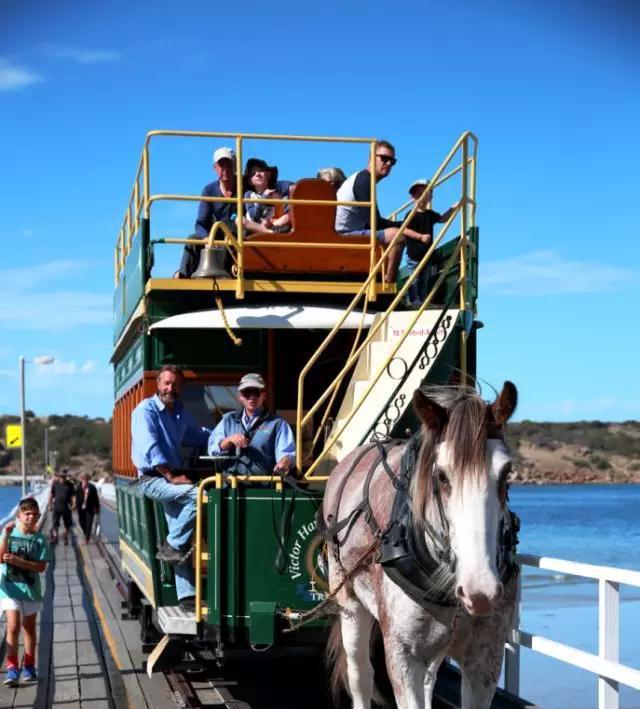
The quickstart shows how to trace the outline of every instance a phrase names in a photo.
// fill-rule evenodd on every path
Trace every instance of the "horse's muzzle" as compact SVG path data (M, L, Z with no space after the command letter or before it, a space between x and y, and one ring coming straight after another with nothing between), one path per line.
M504 589L503 584L499 582L496 585L495 591L489 595L482 593L476 593L466 594L463 586L458 586L455 593L470 616L481 616L490 614L495 608L496 604L504 596Z

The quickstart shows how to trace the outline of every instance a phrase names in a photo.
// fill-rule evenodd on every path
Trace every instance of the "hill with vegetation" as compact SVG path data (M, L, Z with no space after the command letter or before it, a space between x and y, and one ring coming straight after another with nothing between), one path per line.
M514 482L539 484L546 483L586 483L595 482L640 483L640 422L604 423L599 421L563 423L540 423L525 421L508 425L506 440L516 455Z
M27 412L27 468L30 473L42 472L44 468L44 442L45 428L49 427L49 443L50 459L59 467L67 467L73 473L88 472L93 475L103 475L111 472L112 428L111 422L101 418L93 418L68 415L52 415L45 418L37 417L31 412ZM5 415L0 417L0 473L15 474L20 473L20 449L6 449L4 445L5 425L11 423L20 423L18 416Z
M564 423L541 423L524 421L508 425L506 439L516 458L513 482L533 484L552 483L629 482L640 483L640 422L604 423L600 421ZM73 474L85 471L97 476L111 473L112 423L103 419L65 415L40 418L29 412L27 428L28 442L28 469L32 472L42 471L44 466L44 430L46 426L54 428L49 433L49 450L55 452L55 461L58 466L68 467ZM20 450L4 450L3 441L0 445L0 473L20 473ZM0 416L0 439L4 437L5 424L20 422L17 416Z

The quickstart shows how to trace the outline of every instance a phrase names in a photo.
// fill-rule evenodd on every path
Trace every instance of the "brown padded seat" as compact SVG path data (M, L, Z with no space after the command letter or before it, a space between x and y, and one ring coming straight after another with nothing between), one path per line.
M370 244L370 237L344 237L334 230L336 205L291 205L292 229L289 233L277 233L255 234L245 241L245 272L274 272L328 274L368 274L370 265L370 251L365 249L333 249L332 244ZM297 182L290 197L297 199L336 200L336 187L325 181L314 178L304 178ZM270 242L291 242L291 247L266 248L262 247L250 248L250 241ZM320 243L322 247L298 248L297 243ZM379 246L376 250L376 260L381 255Z

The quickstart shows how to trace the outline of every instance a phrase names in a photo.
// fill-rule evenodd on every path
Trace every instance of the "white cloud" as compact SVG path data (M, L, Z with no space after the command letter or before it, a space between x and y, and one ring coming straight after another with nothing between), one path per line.
M121 53L111 50L103 50L78 48L54 44L48 44L43 47L46 54L53 57L69 59L79 64L90 64L110 62L115 62L122 59Z
M568 421L583 420L619 420L631 417L635 419L638 415L638 405L636 400L623 400L610 396L600 396L592 399L579 400L573 399L565 399L547 402L543 404L532 404L528 405L525 418L536 420L564 420ZM518 420L522 420L522 416L518 416Z
M33 71L24 67L18 66L12 63L7 59L0 57L0 91L13 90L17 90L38 82L43 81L42 77Z
M34 369L36 376L41 377L49 378L53 375L58 376L64 376L87 375L95 373L96 367L96 363L92 360L88 360L81 364L74 361L67 361L56 359L53 363L46 365L36 365Z
M74 291L69 289L68 284L73 282L74 275L83 271L87 264L70 260L61 260L25 267L0 270L0 301L5 305L0 311L0 327L9 330L29 330L53 332L67 331L80 327L106 325L112 322L112 298L110 294L82 290ZM64 280L64 289L56 290L52 283L58 280Z
M480 281L484 289L504 294L533 295L560 295L608 292L626 285L640 282L640 274L636 269L609 265L604 263L564 259L560 254L552 251L536 251L513 258L490 262L481 265Z

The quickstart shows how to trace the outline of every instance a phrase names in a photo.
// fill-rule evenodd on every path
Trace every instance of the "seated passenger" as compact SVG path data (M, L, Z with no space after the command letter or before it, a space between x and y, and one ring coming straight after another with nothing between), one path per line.
M274 472L288 473L295 461L295 444L292 431L288 423L281 417L268 411L264 407L266 396L266 386L261 375L254 373L249 373L240 380L238 387L238 397L241 408L235 411L226 413L211 434L208 446L209 455L224 455L235 456L224 472L240 474L268 475Z
M250 158L247 162L243 179L245 192L244 197L248 199L255 198L279 198L288 197L293 183L286 181L279 181L277 166L268 166L265 161L255 158ZM275 205L248 203L245 208L244 227L250 233L286 232L290 230L291 219L288 210L280 217L274 217L275 211Z
M431 190L428 186L429 182L423 178L413 182L409 188L410 197L415 203L427 192L419 208L409 223L410 227L420 233L428 234L432 239L434 224L447 222L457 207L458 203L449 208L445 213L441 214L426 207L431 201ZM430 267L425 266L410 286L407 295L407 305L414 309L418 309L427 296ZM429 250L427 245L411 239L407 244L406 252L407 258L407 271L409 275L413 273L419 263Z
M338 190L346 180L346 175L340 168L336 167L318 169L317 178L330 183Z
M345 236L371 236L370 207L337 206L335 230ZM371 197L371 175L368 167L351 175L338 190L337 197L338 201L369 201ZM377 182L387 177L396 161L394 147L386 141L377 141L375 148L375 178ZM401 224L381 217L376 205L377 216L376 221L376 241L385 245L390 243L396 235ZM385 277L386 283L394 283L395 281L405 239L401 238L394 246L389 254ZM407 228L404 232L404 236L428 245L432 242L431 237Z
M236 197L236 160L234 151L226 146L216 150L213 154L213 168L219 179L206 185L202 192L202 196L211 197ZM214 222L221 221L235 231L236 207L235 201L230 203L202 201L199 206L195 227L194 237L206 239ZM174 274L174 278L189 278L198 267L202 246L186 244L184 250L179 270Z
M143 400L132 412L131 426L132 436L132 460L138 471L140 488L145 496L163 504L168 527L168 536L159 549L156 558L177 565L175 570L177 595L180 606L183 610L192 611L195 605L193 568L189 557L191 549L190 545L196 514L197 488L183 470L181 445L206 446L210 430L200 426L182 404L180 396L184 379L182 370L172 365L164 365L157 375L157 393L152 397Z

